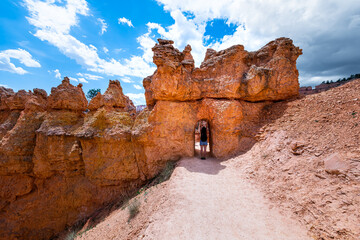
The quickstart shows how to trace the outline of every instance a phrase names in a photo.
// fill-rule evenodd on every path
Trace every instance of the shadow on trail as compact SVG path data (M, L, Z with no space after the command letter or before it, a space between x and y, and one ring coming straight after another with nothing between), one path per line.
M221 164L222 162L221 160L214 158L207 158L206 160L202 160L196 157L192 158L185 158L179 161L177 167L182 167L186 169L190 172L195 172L207 174L212 175L216 175L222 170L226 168L226 166Z

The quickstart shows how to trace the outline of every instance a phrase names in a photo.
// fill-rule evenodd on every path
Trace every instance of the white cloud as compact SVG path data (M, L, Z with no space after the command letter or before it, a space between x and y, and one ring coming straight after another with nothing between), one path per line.
M140 90L144 88L139 85L134 84L133 86L134 88Z
M4 84L0 84L0 88L1 87L9 88L9 86Z
M33 59L30 53L25 50L18 48L20 49L9 49L1 52L1 54L2 54L10 58L18 59L20 62L21 63L28 67L41 67L40 63Z
M94 45L90 44L89 45L90 49L96 52L97 50L97 49Z
M114 49L114 52L118 54L119 53L125 50L121 49L122 48L116 48L118 49Z
M339 75L339 71L351 73L350 69L357 69L360 62L360 55L356 55L354 49L359 49L360 25L360 1L354 0L342 1L332 0L328 1L324 0L312 1L278 0L270 1L255 0L251 1L245 0L157 0L171 16L174 20L174 24L166 27L156 23L147 23L148 32L138 37L139 48L143 50L143 54L139 56L132 56L128 59L103 59L99 57L97 48L92 45L83 43L70 34L71 28L79 25L79 15L89 16L89 9L86 0L24 0L25 5L29 11L28 21L36 28L34 35L43 41L47 41L68 57L72 59L89 71L114 76L131 76L144 77L153 73L155 68L152 62L152 53L151 49L155 43L155 32L163 38L175 40L174 46L181 50L189 43L192 47L196 66L199 66L208 47L220 50L235 44L243 44L247 50L252 51L257 49L273 39L284 36L292 38L295 44L304 49L304 55L300 57L298 63L301 81L306 82L320 81L321 79ZM233 23L238 26L233 34L224 36L219 40L208 45L203 44L209 37L205 32L208 22L215 19L225 19L227 24ZM27 71L0 58L0 69L5 68L9 71L23 74ZM133 27L132 21L123 17L118 19L118 23ZM350 63L339 69L347 57ZM123 82L132 82L130 78L123 78ZM107 47L98 50L108 53ZM114 49L113 53L118 53L122 49ZM345 67L351 65L356 67Z
M108 48L104 47L103 48L103 51L106 55L109 51Z
M94 74L83 73L85 74L81 73L77 73L77 76L87 78L85 79L94 80L99 80L104 78L102 76L92 75Z
M338 74L349 74L359 70L356 66L360 65L360 56L350 51L360 47L358 42L360 31L356 31L360 26L360 1L354 0L345 1L327 0L314 1L310 0L299 1L291 0L282 0L266 1L256 0L252 1L244 0L196 0L158 0L171 15L176 22L165 29L157 23L148 24L148 27L154 29L163 37L174 40L176 48L183 47L187 42L192 45L194 58L198 66L199 55L203 54L205 47L209 47L220 50L236 44L243 44L246 50L254 51L258 49L270 41L282 36L292 38L295 44L303 48L303 56L299 57L298 66L303 77L301 81L320 81L324 78L329 78ZM232 23L238 26L233 34L224 36L216 42L203 47L203 42L206 38L203 29L207 22L215 19L225 19L227 24ZM348 58L347 67L338 68L347 62L341 58ZM192 15L191 19L184 17L184 13ZM350 57L355 61L349 61Z
M134 27L131 21L131 20L128 19L124 17L118 19L118 24L125 24L129 26L130 27Z
M140 93L134 94L136 93L126 93L128 94L124 94L126 95L132 100L135 105L144 105L146 104L145 97L144 93Z
M84 83L88 83L88 81L86 79L82 78L78 78L79 82Z
M150 57L148 56L152 56L150 44L150 35L153 30L157 31L157 33L161 35L162 38L174 40L174 46L181 50L189 43L192 47L192 54L195 61L196 66L199 66L203 59L207 48L203 44L203 40L205 32L206 22L200 21L198 22L193 19L187 19L181 11L177 9L170 11L171 17L175 20L174 24L166 28L166 29L157 23L151 23L151 22L147 24L149 32L138 38L138 41L140 41L142 48L147 47L148 51L144 51L148 60Z
M78 79L77 78L69 77L70 80L76 82L78 82Z
M344 76L336 75L329 75L327 76L301 76L300 78L301 84L302 82L301 86L313 86L317 85L322 82L325 81L331 80L335 81L343 77Z
M59 70L57 69L56 68L53 72L55 73L55 78L61 79L61 74Z
M152 49L153 45L154 47L156 43L150 36L152 28L148 27L148 32L144 34L137 38L137 40L140 45L140 47L138 47L144 51L143 58L146 62L151 63L152 61L153 54Z
M108 26L104 19L98 18L97 20L100 22L101 26L101 35L103 35L107 30Z
M87 45L81 42L70 34L71 27L78 26L78 15L88 16L89 9L85 0L68 0L64 6L58 6L55 2L50 0L45 2L38 0L23 0L30 14L27 18L30 24L36 27L36 31L34 35L43 41L47 41L56 47L65 55L84 67L89 71L105 74L111 76L123 76L127 75L132 76L143 77L152 74L155 69L154 65L144 60L142 56L133 56L129 59L125 59L121 61L112 58L106 60L99 57L96 46L91 45Z
M128 77L125 77L121 78L121 82L122 81L126 83L132 83L133 81Z
M65 7L60 6L56 4L54 0L45 1L35 0L23 0L30 13L30 17L26 17L30 24L37 27L39 29L45 30L49 32L54 32L66 34L70 33L70 27L78 25L78 19L77 14L88 16L89 9L85 0L68 0Z
M25 50L18 48L20 49L11 49L5 50L0 52L0 70L6 71L22 75L28 73L28 72L21 67L16 67L11 61L11 59L15 59L19 60L20 63L28 67L41 67L40 63L37 61L33 59L31 54Z

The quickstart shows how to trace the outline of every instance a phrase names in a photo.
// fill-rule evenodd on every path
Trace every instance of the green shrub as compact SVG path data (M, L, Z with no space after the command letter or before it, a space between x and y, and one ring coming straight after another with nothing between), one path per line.
M86 97L90 100L96 96L100 91L101 94L101 89L90 89L86 95Z

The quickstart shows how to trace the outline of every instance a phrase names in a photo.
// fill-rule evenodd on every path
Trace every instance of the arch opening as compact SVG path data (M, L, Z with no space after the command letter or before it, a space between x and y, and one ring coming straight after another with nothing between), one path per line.
M201 150L200 145L201 131L201 127L204 126L206 127L207 139L206 153L206 157L211 157L212 155L212 137L210 124L208 120L206 119L202 119L197 121L195 126L194 133L194 156L200 158L200 152Z

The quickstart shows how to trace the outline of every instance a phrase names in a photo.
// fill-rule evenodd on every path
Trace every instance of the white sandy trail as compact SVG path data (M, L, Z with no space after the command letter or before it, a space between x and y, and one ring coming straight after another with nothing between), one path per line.
M306 229L293 219L282 215L266 200L261 192L251 184L240 171L231 166L226 166L226 162L221 162L214 159L209 159L202 161L196 158L181 160L169 181L169 195L167 201L163 203L159 210L150 217L150 225L140 234L139 239L165 240L186 239L199 239L210 240L214 239L279 240L302 240L311 239L307 234Z

